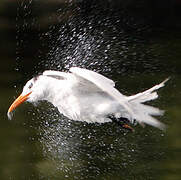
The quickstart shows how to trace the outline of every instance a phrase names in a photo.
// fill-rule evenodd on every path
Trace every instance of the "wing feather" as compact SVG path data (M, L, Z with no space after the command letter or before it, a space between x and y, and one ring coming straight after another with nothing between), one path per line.
M105 92L110 96L114 98L118 103L128 111L131 116L131 118L134 117L134 114L132 110L129 105L128 100L127 102L126 96L125 96L118 91L118 90L114 88L115 83L111 80L95 72L88 70L76 67L72 67L71 69L70 67L70 72L72 72L77 78L81 78L80 77L87 81L92 83L100 89Z
M90 81L94 83L95 79L97 83L98 82L101 82L105 84L113 87L115 86L115 82L112 80L100 74L93 71L92 71L85 69L76 67L72 67L71 69L70 67L70 72L71 72L81 77Z
M47 70L43 72L43 75L46 76L54 78L61 80L68 78L70 73L63 72L51 70Z
M43 72L43 76L47 76L58 77L58 75L61 80L61 77L64 79L68 77L69 75L68 76L69 73L57 71L49 70L47 70Z

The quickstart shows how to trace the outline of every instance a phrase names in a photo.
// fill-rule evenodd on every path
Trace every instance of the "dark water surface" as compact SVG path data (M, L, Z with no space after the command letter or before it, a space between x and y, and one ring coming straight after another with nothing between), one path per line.
M11 35L4 31L0 32L4 36L1 46L2 55L0 69L1 74L0 79L0 92L1 96L0 101L0 143L0 179L4 180L9 179L13 180L28 179L58 179L86 179L113 180L128 179L143 180L147 179L154 180L158 179L171 180L177 180L181 179L181 121L180 119L181 113L180 109L181 105L181 76L180 72L181 64L181 33L178 31L167 30L152 32L143 37L140 33L128 32L123 28L118 27L120 21L114 22L111 18L103 19L99 22L91 17L86 20L79 16L62 25L55 27L43 34L40 33L40 43L35 45L33 41L23 38L23 48L19 43L23 35L19 31L16 39L14 35ZM170 76L171 78L164 88L159 90L159 98L150 104L154 105L162 109L166 110L165 115L158 119L168 125L167 131L163 132L155 128L148 126L144 128L137 125L133 134L122 129L114 123L96 124L89 124L82 122L76 122L69 120L58 113L58 111L51 105L45 102L40 103L36 106L26 103L18 108L12 121L7 119L6 113L11 103L20 93L25 82L39 71L46 69L53 69L66 70L75 65L95 70L102 73L116 81L116 87L124 94L129 95L137 93L146 89L160 82ZM11 49L17 47L16 54ZM40 44L48 42L49 46ZM38 53L33 53L39 50L42 51ZM24 33L29 37L27 32ZM36 57L39 61L35 61Z

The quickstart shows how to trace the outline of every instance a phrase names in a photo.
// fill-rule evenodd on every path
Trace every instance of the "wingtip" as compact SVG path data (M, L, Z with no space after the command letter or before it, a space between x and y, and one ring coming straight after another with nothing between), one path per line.
M170 76L164 80L163 83L164 84L172 78Z
M163 87L164 87L166 82L170 80L171 77L169 77L167 78L158 85L160 87L158 88Z

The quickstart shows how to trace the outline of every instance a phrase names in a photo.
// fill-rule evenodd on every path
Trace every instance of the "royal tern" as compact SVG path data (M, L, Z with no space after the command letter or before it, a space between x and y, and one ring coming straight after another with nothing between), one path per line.
M76 67L72 67L68 72L63 72L48 70L45 71L40 75L33 78L26 83L20 96L13 102L8 111L8 116L11 120L12 115L12 111L18 106L25 101L33 103L38 101L45 100L51 103L58 108L59 112L70 119L78 121L95 122L101 123L108 122L115 120L121 121L125 122L126 119L129 123L133 123L137 122L141 124L147 124L151 125L160 129L164 129L165 125L154 118L153 116L158 116L163 114L163 111L157 108L148 105L142 104L145 102L156 99L158 96L155 91L163 86L168 79L157 85L143 92L130 96L126 96L120 93L115 87L115 83L111 80L100 74L96 72ZM128 125L123 123L123 127L130 129L132 128Z

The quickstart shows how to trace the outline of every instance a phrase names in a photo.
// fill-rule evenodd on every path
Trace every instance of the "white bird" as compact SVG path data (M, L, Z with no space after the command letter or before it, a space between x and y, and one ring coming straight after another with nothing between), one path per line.
M135 121L141 124L147 124L151 125L160 129L164 129L165 125L154 118L153 116L158 116L163 114L163 111L151 106L143 104L145 102L156 99L158 96L155 91L163 86L168 79L157 85L143 92L130 96L126 96L120 93L115 87L115 83L111 80L100 74L89 70L76 67L72 67L69 72L63 72L48 70L44 71L42 75L37 76L28 81L24 87L21 95L13 102L8 111L8 116L10 120L12 116L11 112L18 106L25 101L31 102L35 102L45 100L51 103L58 108L59 112L70 119L78 121L95 122L101 123L108 122L116 119L121 121L127 119L129 123L134 123ZM131 129L131 127L126 124L124 124L126 128Z

